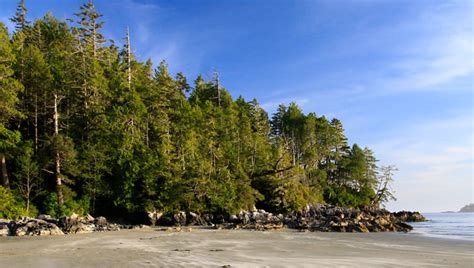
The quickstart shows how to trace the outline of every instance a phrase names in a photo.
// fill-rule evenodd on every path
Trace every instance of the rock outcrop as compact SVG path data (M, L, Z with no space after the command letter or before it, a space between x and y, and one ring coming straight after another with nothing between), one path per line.
M9 227L8 228L9 221L7 220L0 219L0 237L3 236L8 236L10 234Z
M35 236L56 235L64 235L64 233L57 225L55 221L49 221L41 219L25 217L24 216L12 221L8 224L9 230L9 235L16 236Z
M293 229L304 231L339 232L407 232L413 229L412 227L400 220L391 213L385 210L343 208L331 206L318 205L316 206L307 206L306 209L298 213L293 213L284 215L282 214L275 215L261 210L254 212L243 211L236 215L230 217L228 224L218 225L216 228L237 229L272 230L284 228L283 226Z
M206 214L200 215L196 213L188 212L169 213L161 214L156 220L157 225L167 226L210 225L218 229L246 229L266 231L267 230L279 230L285 227L305 231L338 232L407 232L413 229L407 222L427 220L418 212L411 212L405 211L393 213L383 209L361 208L363 209L344 208L327 205L309 205L302 211L297 213L279 214L275 214L262 210L242 211L237 215L231 215L225 218L211 214Z
M338 232L409 232L414 228L405 222L426 221L425 217L418 212L403 211L392 213L383 209L363 208L359 209L351 208L344 208L328 205L308 205L305 209L297 213L275 214L259 209L254 209L250 211L242 211L238 214L227 216L211 214L202 214L180 211L176 213L147 212L151 225L173 226L166 231L174 231L191 230L191 228L182 228L179 226L212 226L217 229L242 229L263 231L276 230L287 228L303 231ZM47 215L40 215L36 218L23 217L10 221L0 219L0 236L31 236L76 234L106 231L116 231L122 229L133 229L149 227L145 225L120 225L108 222L105 217L93 217L89 215L82 217L74 213L70 216L55 219Z
M31 218L23 216L11 221L0 220L0 236L36 236L57 235L87 233L106 231L115 231L120 230L120 226L116 224L112 224L108 223L105 217L99 217L95 218L89 215L81 217L73 213L71 216L58 219L54 219L48 215L40 215L36 218Z
M149 217L151 225L168 226L202 226L211 225L215 218L213 215L207 214L202 215L192 212L188 212L180 211L176 213L168 213L148 212Z
M401 221L404 222L420 222L427 221L427 220L420 212L402 211L398 211L400 212L396 212L392 214Z

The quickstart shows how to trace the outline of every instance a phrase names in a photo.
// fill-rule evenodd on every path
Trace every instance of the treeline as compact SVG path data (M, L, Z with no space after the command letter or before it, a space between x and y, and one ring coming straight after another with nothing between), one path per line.
M381 175L371 149L348 145L341 122L336 119L329 120L313 113L305 115L295 103L280 105L271 120L256 100L248 101L241 97L235 100L219 82L218 74L209 82L198 76L191 85L182 73L171 76L164 61L154 70L151 61L140 62L133 56L129 33L125 34L125 45L120 48L100 34L104 22L91 1L81 6L74 19L67 22L58 20L49 13L34 22L27 21L27 10L22 0L13 19L15 30L10 37L4 24L0 23L0 154L2 162L2 186L0 190L0 217L42 212L57 216L70 213L114 214L131 213L149 210L175 211L179 210L228 214L255 207L281 212L301 210L308 203L328 203L352 207L369 205L376 206L393 197L388 189L392 168L385 168Z

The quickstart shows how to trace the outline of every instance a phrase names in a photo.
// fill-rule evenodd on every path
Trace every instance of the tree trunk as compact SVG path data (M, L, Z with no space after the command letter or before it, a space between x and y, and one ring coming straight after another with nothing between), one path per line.
M60 154L57 150L55 158L55 170L56 184L58 200L58 204L61 206L63 205L64 201L62 189L62 183L61 168L60 170L61 163ZM54 126L54 137L56 138L58 137L59 129L59 115L57 105L58 107L58 99L57 94L54 94L54 112L53 116Z
M39 140L38 135L38 96L36 92L35 97L35 101L34 118L34 142L35 154L37 154L38 150L38 144Z
M221 95L219 83L219 77L218 72L214 72L214 82L215 82L217 97L216 95L218 107L222 106L221 105Z
M132 78L131 67L131 49L130 34L128 26L127 28L127 78L129 89L131 89L131 82Z
M30 201L29 196L26 200L26 204L27 202L26 207L26 212L29 213Z
M2 180L2 186L6 188L9 188L10 186L9 179L6 166L6 159L4 154L2 153L0 153L1 168Z
M30 173L28 170L27 180L26 193L26 202L27 204L26 209L27 213L29 213L30 201L31 189L32 189Z

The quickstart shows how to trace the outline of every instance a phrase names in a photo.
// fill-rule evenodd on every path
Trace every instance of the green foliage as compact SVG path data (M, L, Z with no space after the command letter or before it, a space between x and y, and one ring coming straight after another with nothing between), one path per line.
M23 88L21 83L13 77L14 73L13 67L15 59L15 55L9 38L7 30L4 24L0 22L0 153L3 153L14 146L19 141L19 134L16 130L7 128L7 124L12 118L21 116L20 112L17 108L17 104L19 100L18 96L21 92Z
M74 25L56 19L50 13L31 24L26 19L26 8L22 1L14 18L17 29L10 38L4 25L0 24L0 153L15 159L7 163L12 189L2 191L10 215L16 216L26 206L32 214L35 207L53 216L102 212L132 213L155 209L166 211L189 211L231 214L256 206L278 212L298 211L309 203L329 203L353 207L384 202L393 197L386 187L391 179L379 176L375 157L370 149L348 144L342 124L338 119L327 119L314 113L305 114L297 104L280 105L271 118L255 99L248 101L241 97L234 100L228 90L220 83L218 74L209 82L198 76L191 87L182 72L174 75L169 72L167 63L162 61L154 71L151 61L140 62L127 48L118 49L113 43L106 47L105 37L100 33L103 26L100 15L91 2L81 6ZM64 203L59 206L58 194L63 191Z
M43 187L43 181L40 176L39 167L37 163L33 158L33 150L31 142L24 142L21 146L15 156L17 168L14 176L16 179L14 183L16 189L19 194L23 199L26 204L26 211L29 212L32 207L31 203L36 197L42 193Z
M79 199L75 199L76 195L69 191L66 195L63 206L58 206L58 201L57 194L53 192L44 198L42 205L45 213L53 217L58 218L64 216L69 216L73 213L84 216L90 212L90 199L87 195Z
M0 186L0 218L9 219L13 219L23 215L28 215L22 203L16 199L14 195L10 190Z

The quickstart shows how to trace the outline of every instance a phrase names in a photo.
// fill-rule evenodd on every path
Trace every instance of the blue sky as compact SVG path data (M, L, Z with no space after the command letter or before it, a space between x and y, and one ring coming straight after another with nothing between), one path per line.
M265 0L211 1L95 0L98 11L104 15L105 27L103 32L109 38L122 42L126 27L130 27L133 50L139 59L151 58L155 64L164 59L168 62L171 72L183 71L190 81L200 72L208 79L214 70L218 70L223 84L235 97L242 95L249 99L256 97L267 111L273 112L279 103L296 102L306 111L341 119L350 142L373 148L381 164L394 164L399 168L393 185L398 201L388 204L388 208L394 210L407 209L427 212L455 210L473 201L474 151L473 79L474 75L473 23L474 5L472 1L446 1L426 0L412 1L376 0L295 1ZM26 0L30 19L41 17L49 10L59 18L71 18L83 1L45 0L40 1ZM11 27L8 17L13 16L17 1L0 0L0 20Z

